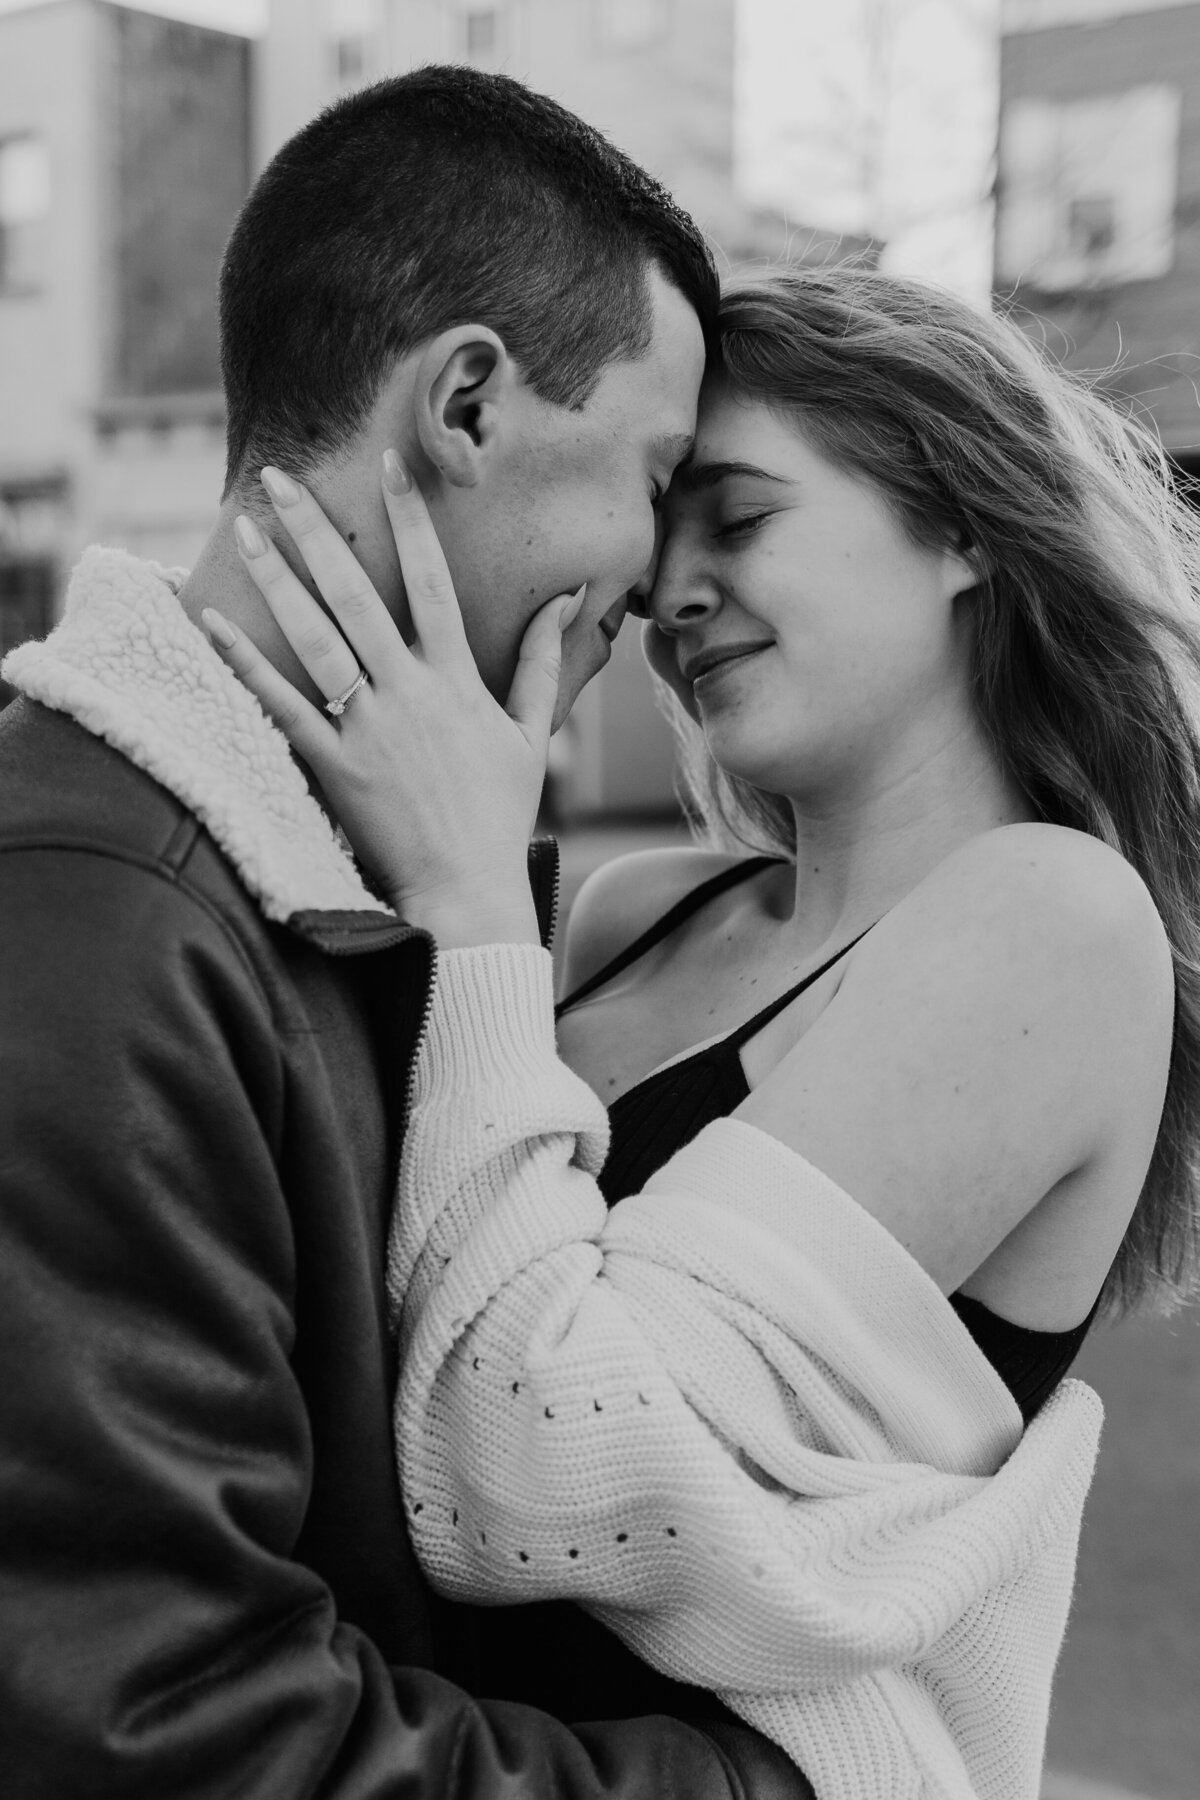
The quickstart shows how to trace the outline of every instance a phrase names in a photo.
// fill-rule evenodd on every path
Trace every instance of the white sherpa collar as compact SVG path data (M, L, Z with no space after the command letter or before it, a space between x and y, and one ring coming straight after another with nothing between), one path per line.
M281 922L304 910L385 910L366 888L292 757L285 739L183 611L175 598L185 573L141 561L122 551L95 547L86 551L69 584L64 618L45 640L26 643L9 654L2 676L23 694L71 717L147 773L202 821L268 918Z

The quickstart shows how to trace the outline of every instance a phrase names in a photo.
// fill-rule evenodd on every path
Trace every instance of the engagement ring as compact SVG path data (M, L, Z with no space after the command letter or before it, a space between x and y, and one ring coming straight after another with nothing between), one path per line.
M361 669L355 679L343 693L325 703L325 711L336 717L342 715L351 701L370 680L366 669Z

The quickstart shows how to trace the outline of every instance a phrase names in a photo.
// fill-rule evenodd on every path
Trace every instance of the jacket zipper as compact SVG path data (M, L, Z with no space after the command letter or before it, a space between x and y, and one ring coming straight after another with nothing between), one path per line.
M434 1000L437 977L437 944L430 938L430 967L422 1009L410 1056L405 1083L402 1132L406 1131L411 1108L417 1068L428 1026ZM544 942L546 949L552 943L557 925L561 883L561 857L557 841L552 837L536 841L530 848L530 857L539 863L544 855L551 861L551 886L548 922ZM409 926L413 935L429 935Z
M552 847L553 866L548 928L545 943L547 950L553 945L557 929L561 882L561 853L556 839L549 840Z
M395 1188L398 1184L400 1159L403 1154L403 1144L411 1111L418 1063L429 1024L435 993L438 954L436 942L430 938L430 965L424 1000L406 1071L404 1099L401 1122L401 1143L397 1163Z

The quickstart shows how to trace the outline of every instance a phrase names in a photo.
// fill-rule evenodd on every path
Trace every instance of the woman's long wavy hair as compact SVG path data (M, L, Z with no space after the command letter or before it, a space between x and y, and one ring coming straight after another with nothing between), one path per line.
M782 272L728 289L720 324L723 373L732 390L793 421L812 445L845 471L874 482L917 542L970 544L979 571L973 677L977 705L999 755L1043 819L1087 832L1119 850L1146 882L1169 936L1177 979L1174 1042L1164 1114L1143 1193L1104 1289L1104 1309L1119 1313L1141 1303L1165 1309L1195 1289L1200 1208L1200 523L1175 488L1168 462L1153 435L1054 365L1015 326L934 288L858 266ZM718 769L697 729L673 700L669 705L681 744L682 798L698 836L714 846L795 855L791 805Z

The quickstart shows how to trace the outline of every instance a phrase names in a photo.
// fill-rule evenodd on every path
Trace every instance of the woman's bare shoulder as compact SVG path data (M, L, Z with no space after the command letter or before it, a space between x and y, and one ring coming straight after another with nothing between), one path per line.
M1164 968L1170 962L1166 934L1150 893L1132 865L1114 849L1091 835L1067 827L1030 822L996 828L970 839L947 858L895 909L897 933L924 935L933 927L943 932L950 922L981 923L1020 934L1026 930L1076 945L1083 956L1119 949Z
M846 977L872 983L906 969L947 987L946 999L969 983L981 1002L990 985L996 1003L1003 1001L1006 981L1017 981L1026 995L1036 992L1066 1023L1074 1017L1084 1031L1095 1025L1097 1006L1125 1020L1131 1050L1140 1030L1157 1039L1173 1008L1174 974L1168 936L1145 882L1126 859L1102 841L1075 829L1040 823L1022 823L986 831L962 844L881 920Z
M585 879L571 908L566 930L562 986L569 993L594 975L690 891L742 858L693 846L673 846L629 853L604 863Z
M1095 839L1057 827L1022 823L981 834L959 847L887 913L852 955L836 997L737 1112L805 1156L876 1216L949 1292L980 1267L1044 1197L1068 1181L1093 1198L1112 1228L1093 1274L1099 1282L1140 1189L1158 1128L1170 1054L1174 974L1166 935L1146 886L1125 859ZM1072 1240L1065 1265L1076 1268L1079 1248Z

